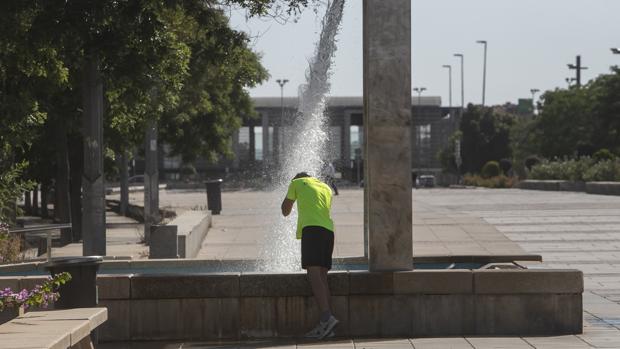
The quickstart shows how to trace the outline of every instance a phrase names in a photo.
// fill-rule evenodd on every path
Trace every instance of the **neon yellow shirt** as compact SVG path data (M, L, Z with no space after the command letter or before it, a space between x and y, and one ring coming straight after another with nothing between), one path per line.
M331 189L328 185L313 177L306 177L293 180L289 186L286 197L290 200L297 201L298 217L296 235L297 239L301 239L302 233L302 229L307 226L321 226L333 232L334 230L333 222L330 216L331 202L332 194Z

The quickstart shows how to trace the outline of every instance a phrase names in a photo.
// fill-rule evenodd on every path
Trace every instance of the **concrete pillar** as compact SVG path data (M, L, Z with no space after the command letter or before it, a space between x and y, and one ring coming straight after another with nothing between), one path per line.
M364 0L363 18L364 28L364 123L365 143L364 148L365 180L365 229L368 234L368 250L369 270L374 271L403 270L412 270L412 195L410 137L411 109L411 0Z
M103 84L99 70L99 60L97 55L92 55L87 61L85 66L83 100L84 106L83 118L84 154L84 168L82 185L83 191L83 209L82 213L83 241L83 256L98 255L102 256L106 255L106 237L105 202L103 162Z
M256 141L255 140L255 135L253 121L250 121L249 128L248 126L249 132L249 164L254 164L256 160L256 156L255 145Z
M158 166L158 151L157 140L158 126L156 120L148 120L145 132L145 167L144 184L145 188L144 193L144 237L147 244L150 243L150 226L159 222L159 189Z
M129 200L128 179L129 178L128 169L129 164L127 156L126 151L123 150L117 153L117 159L120 172L120 203L119 207L120 215L125 216L127 213L128 204Z
M266 112L261 114L262 137L262 143L263 165L265 168L271 160L271 156L269 146L269 116Z
M345 111L342 124L342 146L341 150L342 150L341 156L342 162L342 166L349 169L351 165L351 136L350 132L351 120L351 111Z
M40 185L36 184L34 189L32 193L32 214L36 216L39 215L39 186Z
M232 161L232 167L235 171L239 169L240 157L239 140L239 136L240 130L238 129L233 132L232 137L232 148L234 155L234 157Z

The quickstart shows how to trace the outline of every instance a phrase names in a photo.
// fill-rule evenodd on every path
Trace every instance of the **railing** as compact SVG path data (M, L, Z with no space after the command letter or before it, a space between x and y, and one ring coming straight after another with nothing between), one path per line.
M46 245L47 251L47 260L50 261L52 256L52 237L51 235L53 230L72 229L72 223L63 223L61 224L51 224L31 226L20 228L9 229L9 233L14 234L23 234L33 232L40 232L45 231L47 232L46 237L47 241Z

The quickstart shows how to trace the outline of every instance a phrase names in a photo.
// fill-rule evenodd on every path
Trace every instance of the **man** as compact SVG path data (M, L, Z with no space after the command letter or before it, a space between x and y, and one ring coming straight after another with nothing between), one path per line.
M336 179L335 181L336 173L335 168L331 162L327 162L325 169L325 173L327 182L332 188L336 196L339 195L337 186L336 185Z
M296 175L289 186L286 197L283 201L281 207L282 213L285 217L290 214L294 204L297 200L298 218L296 236L301 240L302 268L307 270L314 296L321 313L319 323L314 329L307 333L305 337L320 339L333 336L332 331L339 321L333 316L329 304L330 294L327 279L327 273L331 268L334 243L333 222L330 216L331 201L332 195L330 187L326 184L302 171Z

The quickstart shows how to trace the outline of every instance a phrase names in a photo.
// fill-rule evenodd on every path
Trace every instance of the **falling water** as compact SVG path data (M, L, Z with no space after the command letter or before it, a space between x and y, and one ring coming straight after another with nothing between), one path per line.
M328 1L326 13L321 24L322 29L314 57L310 61L306 73L306 84L300 88L299 110L289 135L287 145L282 154L281 169L273 176L274 204L278 206L285 195L289 184L295 174L304 171L316 176L320 175L321 169L327 154L328 134L327 118L324 114L326 103L326 97L330 87L329 80L333 57L336 50L336 37L342 19L344 0ZM279 213L273 217L273 221L265 235L263 247L259 254L258 269L268 271L292 271L300 269L300 252L299 242L295 236L297 217L295 210L289 217L282 217Z

